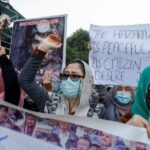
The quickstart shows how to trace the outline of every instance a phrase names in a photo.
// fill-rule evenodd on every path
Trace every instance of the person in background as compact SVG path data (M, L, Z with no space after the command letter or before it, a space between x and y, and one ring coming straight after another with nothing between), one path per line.
M134 95L135 91L133 87L129 86L117 85L113 87L112 87L110 91L108 91L108 92L104 99L104 107L102 109L102 113L100 114L104 115L99 118L115 121L117 121L118 120L120 116L124 115L126 112L131 111L131 110L133 103L134 99Z
M7 58L6 53L4 47L0 46L0 62L1 72L0 76L2 76L2 82L5 82L0 85L1 86L3 86L0 89L1 89L1 93L3 93L5 94L1 94L1 99L2 99L10 103L17 105L19 104L20 94L20 86L18 80L17 73L16 73L10 60Z
M149 75L150 71L150 66L149 66L145 68L141 74L140 77L138 84L134 101L132 108L132 110L128 112L123 116L119 118L119 120L120 122L129 124L135 126L139 127L146 128L149 138L150 136L150 122L149 124L150 118L150 85L150 79Z
M140 78L138 82L138 85L136 93L134 100L133 107L132 105L131 111L129 111L122 116L118 118L119 123L120 122L129 124L135 126L139 127L146 128L149 137L150 139L150 112L149 114L150 106L150 79L149 75L150 71L150 66L146 67L145 68L142 73L141 72ZM88 47L90 51L92 48L91 42L90 41Z

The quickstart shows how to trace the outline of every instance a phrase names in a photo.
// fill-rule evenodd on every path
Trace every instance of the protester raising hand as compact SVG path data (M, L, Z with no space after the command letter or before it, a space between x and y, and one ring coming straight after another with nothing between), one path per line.
M38 47L39 50L46 52L51 48L52 48L56 49L61 47L62 44L58 36L54 34L51 34L41 42Z
M57 85L56 88L61 90L52 90L56 92L49 92L44 88L35 82L35 77L39 67L41 64L47 52L52 50L54 48L58 48L62 45L61 41L58 37L57 35L52 34L43 40L39 45L34 51L23 68L20 74L19 78L20 84L24 90L31 98L36 104L38 108L41 112L44 112L56 114L68 114L72 115L89 116L89 111L90 107L89 100L91 100L92 87L93 81L92 73L89 66L83 61L81 60L74 60L69 63L64 69L62 73L60 75L60 81Z

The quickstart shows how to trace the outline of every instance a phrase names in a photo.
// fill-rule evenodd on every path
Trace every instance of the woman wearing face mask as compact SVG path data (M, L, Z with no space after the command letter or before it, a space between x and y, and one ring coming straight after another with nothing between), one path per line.
M80 60L76 60L67 65L60 76L61 79L60 88L61 93L49 93L42 87L35 83L35 76L38 69L43 59L47 52L50 48L58 48L62 45L59 39L56 35L50 35L45 39L41 42L37 49L36 48L32 55L28 61L25 65L19 77L20 84L26 93L30 96L32 100L34 100L38 108L41 112L46 112L56 114L64 114L77 115L86 116L88 115L89 107L89 100L91 97L91 95L93 79L91 71L88 65L84 62ZM54 40L52 39L56 39L56 41Z
M118 120L120 116L124 115L126 112L130 111L133 103L134 95L134 90L133 88L128 86L118 85L119 86L115 86L109 91L104 99L104 106L102 110L102 111L101 115L102 114L101 118L104 119L116 121Z
M136 93L133 106L131 111L127 113L123 116L119 118L119 121L125 123L139 127L146 128L149 137L150 139L150 79L149 75L150 71L150 66L149 66L145 68L140 76Z

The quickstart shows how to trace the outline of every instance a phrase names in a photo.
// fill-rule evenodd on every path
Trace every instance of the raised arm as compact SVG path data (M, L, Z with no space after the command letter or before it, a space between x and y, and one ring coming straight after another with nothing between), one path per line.
M36 104L39 111L42 112L44 111L45 102L48 100L49 100L48 92L41 86L35 82L35 77L38 69L47 51L51 48L59 48L61 45L56 44L51 38L49 35L48 37L41 42L37 49L35 49L31 56L28 60L20 74L19 79L20 84L23 89Z

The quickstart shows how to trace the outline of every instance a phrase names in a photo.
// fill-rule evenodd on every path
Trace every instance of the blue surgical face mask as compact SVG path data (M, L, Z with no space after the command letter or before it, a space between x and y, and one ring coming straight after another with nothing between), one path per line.
M122 104L128 104L131 100L131 94L126 92L118 91L117 92L115 97L118 102Z
M62 80L61 83L60 88L64 95L65 96L70 100L75 100L79 95L80 97L82 85L81 80L76 81L72 81L70 78L70 77L66 80Z

